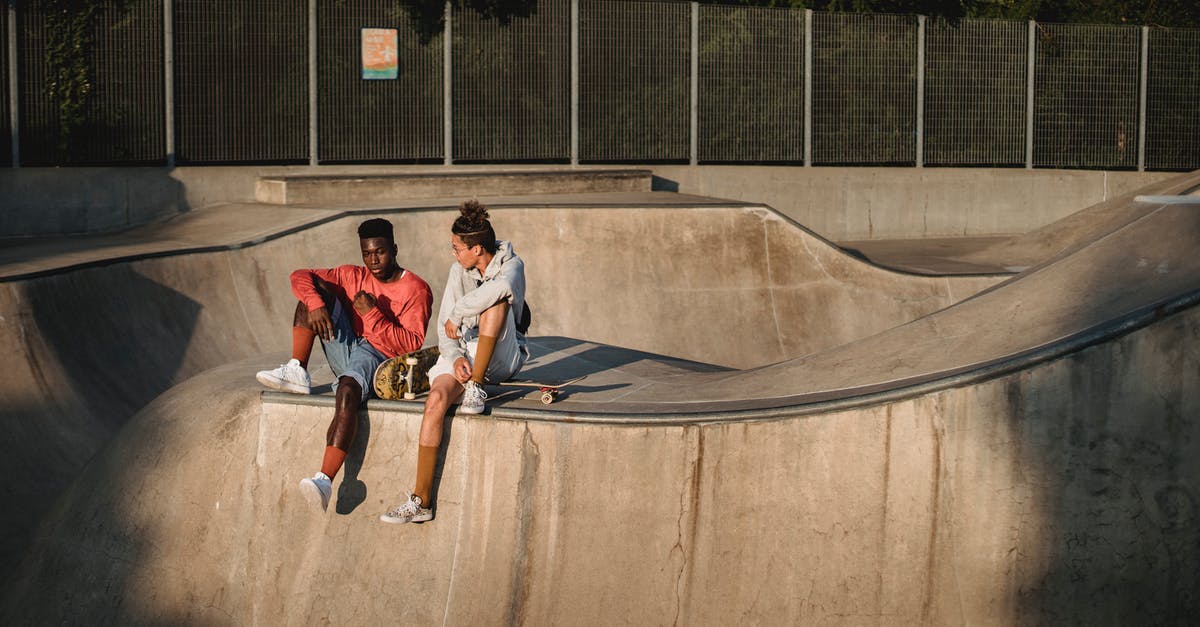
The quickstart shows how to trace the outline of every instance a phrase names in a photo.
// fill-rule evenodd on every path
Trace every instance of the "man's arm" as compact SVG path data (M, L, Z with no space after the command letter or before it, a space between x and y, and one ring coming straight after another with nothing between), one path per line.
M495 277L483 283L457 300L450 314L447 318L455 327L460 326L465 318L479 316L486 310L502 300L512 301L515 291L519 290L523 292L524 280L523 261L518 258L514 258L504 265Z
M461 296L462 269L455 263L451 268L446 283L439 311L439 317L435 326L439 341L440 353L454 359L466 356L466 352L456 338L450 338L446 332L446 323L454 308L457 301Z
M324 340L331 340L333 328L331 313L326 301L326 297L317 286L318 281L324 283L327 289L331 286L338 285L336 269L323 270L319 269L301 269L293 272L290 276L290 281L293 293L305 306L308 311L308 327ZM327 294L331 298L336 298L337 294Z
M427 285L422 281L412 283L406 293L399 298L392 295L390 317L381 310L373 296L365 292L361 292L355 297L354 306L364 322L363 337L387 354L401 355L418 350L423 345L432 303L432 295Z

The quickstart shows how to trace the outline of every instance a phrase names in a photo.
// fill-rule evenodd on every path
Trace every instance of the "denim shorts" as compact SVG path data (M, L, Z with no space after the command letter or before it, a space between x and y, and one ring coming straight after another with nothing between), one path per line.
M360 385L362 392L360 400L364 401L373 395L373 381L375 370L387 358L366 340L356 335L349 317L345 311L340 300L335 300L331 318L334 326L332 340L322 340L323 351L335 377L349 376Z

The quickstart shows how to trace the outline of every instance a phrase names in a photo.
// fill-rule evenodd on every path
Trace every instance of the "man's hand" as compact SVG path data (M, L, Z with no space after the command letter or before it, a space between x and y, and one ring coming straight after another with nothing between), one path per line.
M453 324L449 319L447 319L444 326L446 335L449 339L460 339L458 325Z
M460 357L455 360L453 369L455 378L461 383L464 383L471 378L473 372L472 367L468 360L464 357Z
M309 311L308 318L308 327L324 340L328 341L332 339L333 324L328 309L323 307Z
M353 306L360 315L364 315L374 308L376 303L375 298L370 294L364 291L360 291L356 295L353 302Z

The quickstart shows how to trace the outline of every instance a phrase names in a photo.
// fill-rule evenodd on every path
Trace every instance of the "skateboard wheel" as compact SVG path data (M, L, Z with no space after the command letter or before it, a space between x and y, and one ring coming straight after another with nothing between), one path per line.
M403 395L404 399L409 400L413 400L417 397L414 393L406 391Z
M554 394L548 391L542 393L541 398L541 402L546 405L548 405L552 403L554 399Z
M419 363L417 358L410 356L405 358L405 362L407 365L414 366L418 364Z

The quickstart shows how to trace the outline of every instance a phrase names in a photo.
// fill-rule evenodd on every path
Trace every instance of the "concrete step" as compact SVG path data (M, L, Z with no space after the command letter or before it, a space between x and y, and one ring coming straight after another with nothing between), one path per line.
M575 168L510 170L490 169L434 171L376 174L307 174L262 176L256 182L256 200L261 203L283 205L376 202L406 199L454 197L467 198L480 196L609 192L651 192L652 171L629 169Z

